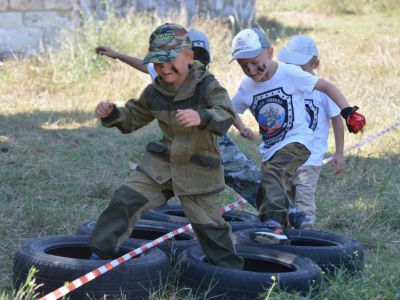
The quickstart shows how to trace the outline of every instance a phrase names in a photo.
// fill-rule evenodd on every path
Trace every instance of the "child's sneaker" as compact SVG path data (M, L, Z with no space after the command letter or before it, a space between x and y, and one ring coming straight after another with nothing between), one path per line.
M250 238L254 241L261 244L266 244L270 245L279 244L285 244L290 243L286 234L285 234L281 224L275 220L269 219L261 224L256 231L250 234Z
M315 218L311 216L306 215L305 212L301 211L290 211L289 214L289 221L294 228L297 229L312 229L313 226L315 222Z

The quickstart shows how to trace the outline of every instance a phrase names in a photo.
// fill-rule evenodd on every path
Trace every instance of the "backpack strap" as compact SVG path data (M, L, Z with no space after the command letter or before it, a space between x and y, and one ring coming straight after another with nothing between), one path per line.
M197 86L195 90L194 96L196 99L200 99L198 103L202 106L206 106L207 105L206 94L209 84L215 79L214 75L210 74L204 78L203 79Z

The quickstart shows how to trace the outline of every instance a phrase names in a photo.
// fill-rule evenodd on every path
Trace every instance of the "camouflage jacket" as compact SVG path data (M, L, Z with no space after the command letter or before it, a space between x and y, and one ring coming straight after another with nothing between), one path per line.
M184 84L178 88L173 85L163 82L157 77L155 81L146 87L138 100L129 100L124 107L115 107L112 113L106 118L102 119L103 126L108 127L116 126L122 133L130 133L156 119L163 135L160 141L151 142L146 146L146 150L138 166L138 170L143 172L160 184L164 183L171 179L175 195L201 194L218 192L224 190L224 181L221 154L216 137L224 134L233 123L234 119L234 114L228 94L215 78L208 78L211 74L198 62L194 61L190 69L190 73ZM178 125L176 119L177 109L193 109L198 111L202 123L198 127L184 128ZM199 93L203 82L211 79L204 92ZM205 99L195 98L196 94L205 94Z

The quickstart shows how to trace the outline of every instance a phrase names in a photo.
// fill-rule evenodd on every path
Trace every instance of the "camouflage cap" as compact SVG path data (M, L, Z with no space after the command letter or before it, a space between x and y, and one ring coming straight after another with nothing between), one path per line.
M150 37L149 42L149 48L147 54L143 60L143 64L152 63L160 63L169 62L174 60L182 47L187 47L191 48L191 45L188 33L185 28L177 24L165 23L154 30Z

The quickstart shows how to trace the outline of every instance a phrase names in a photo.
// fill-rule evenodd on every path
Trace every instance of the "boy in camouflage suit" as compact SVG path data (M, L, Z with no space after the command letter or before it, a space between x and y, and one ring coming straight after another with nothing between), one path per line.
M256 197L261 177L260 169L243 153L240 150L226 132L224 135L218 137L218 143L221 149L224 168L225 183L237 193L246 199L252 205L256 208ZM154 81L158 74L157 74L152 63L146 64L142 64L142 59L124 54L105 46L98 46L95 53L119 60L142 72L149 74ZM194 54L194 59L199 61L207 67L209 66L211 59L209 44L208 39L204 33L197 30L191 29L188 32ZM237 128L242 136L250 140L255 140L253 132L245 126L237 126L234 124Z
M99 103L96 108L96 117L100 118L104 127L116 127L123 133L129 133L146 125L156 118L164 137L160 141L149 143L133 177L116 191L110 204L100 216L90 237L90 248L99 258L107 259L115 257L118 253L118 247L129 236L135 224L145 211L160 206L175 194L179 199L204 252L211 264L240 269L243 267L243 259L235 253L231 237L231 228L220 215L219 193L224 190L224 181L220 150L215 135L223 135L233 123L235 115L232 109L227 92L199 61L193 61L193 55L187 31L179 25L167 23L156 28L150 37L149 52L142 62L153 63L158 76L154 82L146 87L138 100L129 100L124 107L117 107L113 104L106 102ZM205 98L197 97L199 88L203 88L207 82Z

